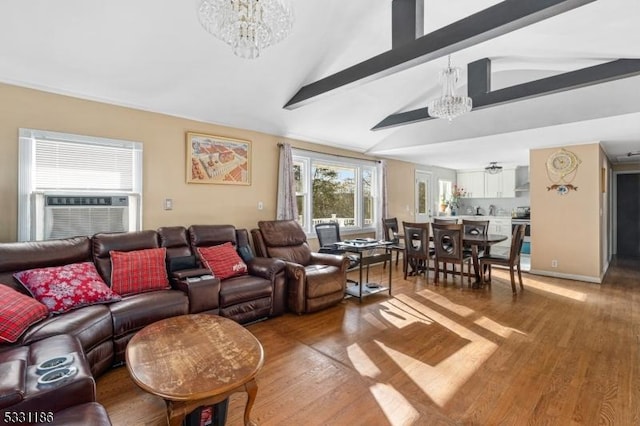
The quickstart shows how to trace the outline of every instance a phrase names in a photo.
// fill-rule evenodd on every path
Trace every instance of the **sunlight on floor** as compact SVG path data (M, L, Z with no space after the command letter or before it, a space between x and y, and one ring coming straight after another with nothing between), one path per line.
M466 317L472 315L475 311L465 306L456 304L451 301L447 298L428 289L424 289L416 293L432 302L437 304L461 316Z
M388 420L391 425L408 425L412 424L419 419L420 415L416 409L410 404L404 396L391 386L385 384L379 383L370 387L371 392L374 397L385 414Z
M498 345L477 334L444 315L428 307L406 295L401 294L395 297L400 301L426 317L455 333L462 338L470 341L465 346L435 366L431 366L408 356L380 342L376 342L380 347L397 365L409 377L438 405L442 407L454 396L456 392L490 356L498 347Z
M526 334L516 329L509 327L504 326L484 316L483 316L474 321L474 325L475 324L503 338L507 338L514 332L518 333L522 335L526 335Z
M352 344L347 349L347 353L350 360L353 366L360 374L360 375L372 378L375 378L381 374L381 372L375 364L362 349L358 344Z
M529 277L524 283L525 287L530 287L539 290L565 297L575 300L584 302L587 298L587 294L583 292L573 290L565 288L555 285L542 282L533 278Z

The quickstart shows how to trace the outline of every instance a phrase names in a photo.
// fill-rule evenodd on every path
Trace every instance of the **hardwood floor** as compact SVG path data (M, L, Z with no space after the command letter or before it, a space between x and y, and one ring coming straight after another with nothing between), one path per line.
M640 425L640 261L615 260L603 285L548 278L523 274L525 290L512 297L507 271L494 269L492 287L478 290L460 287L452 277L437 287L421 278L402 279L401 267L394 271L393 296L376 295L362 301L347 298L340 305L312 315L297 316L289 314L246 327L264 344L266 363L257 377L258 395L251 417L262 425L511 425L534 424L557 425L583 424ZM106 407L114 425L165 425L163 401L137 388L128 377L126 367L115 369L97 379L98 399ZM237 393L230 401L227 425L241 425L246 395ZM381 268L372 268L372 279L380 279L383 273Z

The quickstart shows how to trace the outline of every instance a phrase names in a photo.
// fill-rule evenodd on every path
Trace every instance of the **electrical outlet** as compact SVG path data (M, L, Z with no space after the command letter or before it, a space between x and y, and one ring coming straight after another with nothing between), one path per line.
M173 200L170 198L165 198L164 201L164 210L172 210L173 208Z
M552 260L551 263L551 267L553 268L557 268L558 266L558 261L556 260Z

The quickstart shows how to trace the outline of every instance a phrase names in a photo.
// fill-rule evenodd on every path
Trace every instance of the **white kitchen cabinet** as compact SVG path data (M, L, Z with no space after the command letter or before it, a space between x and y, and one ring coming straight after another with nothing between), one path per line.
M457 183L458 187L463 189L466 193L465 198L485 198L485 186L484 177L485 173L482 171L461 171L457 173Z
M497 174L485 174L485 198L496 198L515 197L515 169L506 169Z
M505 169L502 173L502 182L501 197L508 197L515 198L516 177L516 173L515 169Z

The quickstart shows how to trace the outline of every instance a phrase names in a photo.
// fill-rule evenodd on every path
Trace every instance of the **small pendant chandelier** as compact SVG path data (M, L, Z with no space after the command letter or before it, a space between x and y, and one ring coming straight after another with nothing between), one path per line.
M497 165L497 162L490 162L489 166L485 167L485 172L493 175L502 172L503 167Z
M460 74L460 69L451 66L451 56L449 55L447 68L443 70L441 74L442 88L442 95L438 98L433 100L428 103L428 114L433 117L440 118L445 118L450 121L454 118L469 112L472 108L472 99L466 96L457 96L455 93L455 87Z
M292 10L287 0L200 0L198 8L198 15L200 22L205 29L213 35L231 46L235 55L249 59L254 59L260 56L262 50L283 40L291 31L293 24L293 15Z

